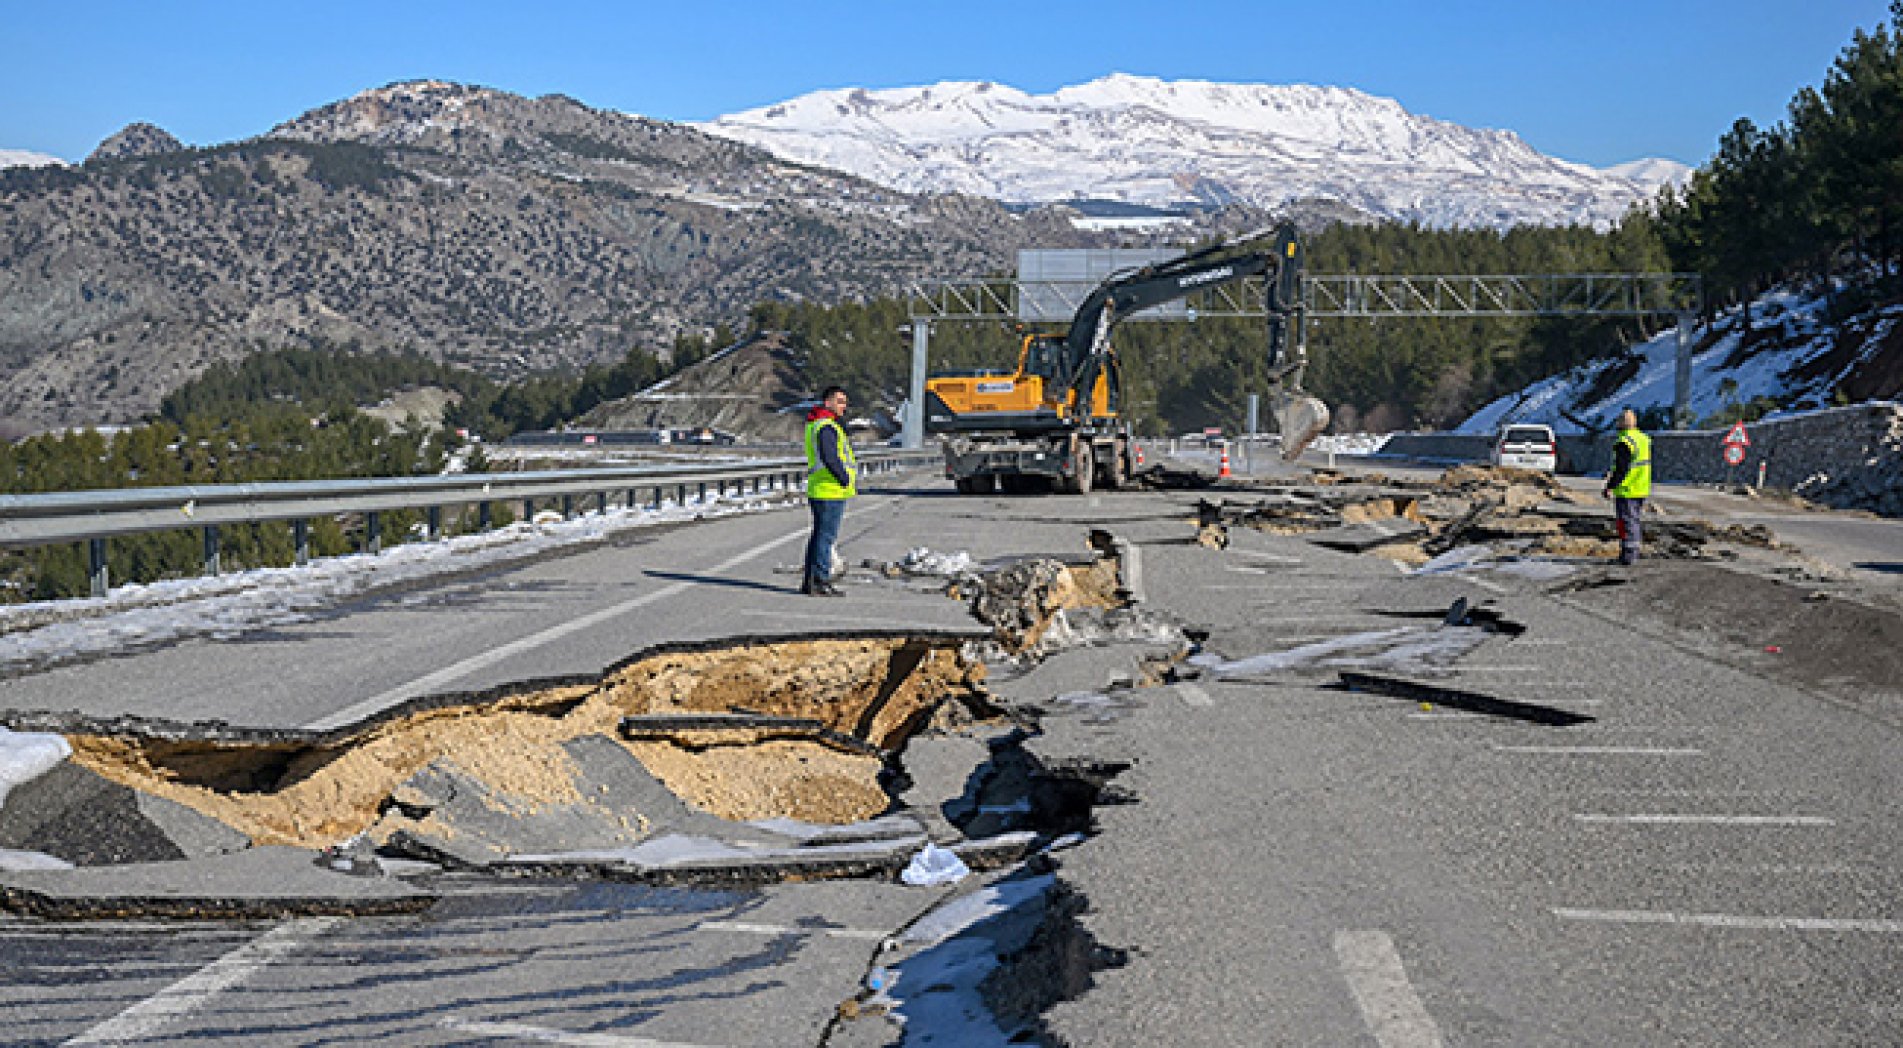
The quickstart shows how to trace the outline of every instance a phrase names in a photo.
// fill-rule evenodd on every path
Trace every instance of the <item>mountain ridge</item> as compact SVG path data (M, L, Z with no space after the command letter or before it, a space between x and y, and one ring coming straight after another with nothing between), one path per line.
M590 108L563 96L533 98L442 81L413 81L379 87L300 115L255 138L211 147L101 159L88 165L0 170L0 417L43 427L125 421L153 410L166 392L213 364L282 345L414 351L498 377L617 361L633 350L664 355L676 335L738 320L760 300L833 301L898 291L909 280L1003 270L1019 247L1101 244L1052 213L1016 214L980 198L897 193L849 175L782 161L763 151L683 127Z
M823 90L696 124L710 133L760 146L786 158L834 167L907 192L957 191L1020 204L1093 197L1163 208L1238 203L1273 210L1300 199L1339 201L1375 217L1442 226L1585 223L1605 228L1664 183L1684 178L1689 169L1672 161L1646 157L1605 171L1540 154L1512 131L1472 128L1408 112L1399 102L1347 88L1306 85L1231 84L1114 74L1040 96L989 81L951 81L913 88Z

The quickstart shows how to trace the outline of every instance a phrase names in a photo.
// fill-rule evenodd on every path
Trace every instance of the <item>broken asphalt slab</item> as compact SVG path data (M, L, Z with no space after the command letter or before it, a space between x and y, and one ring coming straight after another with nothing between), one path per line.
M143 917L218 919L334 915L372 915L417 912L431 905L437 896L391 877L352 875L331 869L324 854L297 848L270 846L207 858L56 870L0 872L0 908L37 917L68 919Z
M48 854L81 867L164 861L225 854L249 848L250 840L244 834L168 799L146 794L110 781L68 760L12 789L0 809L0 848Z
M929 841L923 833L872 841L787 848L749 848L714 839L672 834L655 838L630 848L587 852L516 856L494 867L497 871L539 876L593 877L656 885L740 887L786 882L897 875ZM994 869L1023 859L1036 844L1037 835L1026 830L955 844L948 849L971 869Z
M611 739L597 735L570 740L560 746L574 765L574 803L529 803L511 797L446 760L435 761L392 792L395 803L409 822L391 833L386 848L399 854L462 869L484 869L518 854L625 848L661 832L693 833L725 840L763 844L778 842L779 837L690 808L632 755Z

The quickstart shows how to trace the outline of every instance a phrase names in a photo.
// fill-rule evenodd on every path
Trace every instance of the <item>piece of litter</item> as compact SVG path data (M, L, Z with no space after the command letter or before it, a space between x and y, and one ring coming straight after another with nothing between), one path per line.
M1767 645L1764 650L1768 653L1776 654L1781 653L1781 648L1776 645Z
M950 851L928 843L911 861L901 874L901 880L910 886L937 886L955 883L969 874L969 869L957 855Z

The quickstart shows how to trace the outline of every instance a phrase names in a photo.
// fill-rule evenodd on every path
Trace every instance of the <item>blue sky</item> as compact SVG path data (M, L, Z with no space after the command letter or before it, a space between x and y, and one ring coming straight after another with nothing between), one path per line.
M1414 0L1407 2L1240 0L873 2L492 2L272 3L0 0L0 145L77 160L126 123L149 120L195 146L249 137L309 109L392 81L438 77L529 94L564 93L590 105L672 120L702 120L824 88L909 86L951 79L996 81L1039 94L1115 72L1179 79L1344 86L1395 99L1411 111L1468 125L1515 130L1544 153L1601 166L1652 155L1701 164L1735 118L1777 123L1796 89L1818 84L1856 28L1873 29L1888 17L1888 0L1514 0Z

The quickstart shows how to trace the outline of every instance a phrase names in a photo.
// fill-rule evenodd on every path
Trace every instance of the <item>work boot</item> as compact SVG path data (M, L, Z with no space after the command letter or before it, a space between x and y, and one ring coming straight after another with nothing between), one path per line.
M803 575L802 583L799 588L799 592L804 595L815 595L814 576L809 571Z
M814 595L841 597L845 595L843 590L834 585L830 580L816 578L810 592Z

